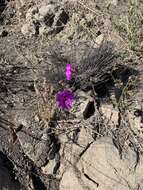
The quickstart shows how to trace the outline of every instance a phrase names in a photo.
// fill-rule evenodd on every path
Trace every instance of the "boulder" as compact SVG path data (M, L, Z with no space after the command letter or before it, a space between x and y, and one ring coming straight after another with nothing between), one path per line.
M129 148L125 154L124 152L122 159L120 157L118 151L110 138L105 138L105 137L98 140L91 144L91 145L85 152L75 166L71 166L63 175L60 185L60 190L71 190L78 189L82 190L86 189L91 190L106 190L110 189L110 190L114 189L119 190L123 189L126 190L134 189L138 189L138 187L143 188L143 179L142 175L143 167L143 160L141 156L140 161L137 165L136 153Z

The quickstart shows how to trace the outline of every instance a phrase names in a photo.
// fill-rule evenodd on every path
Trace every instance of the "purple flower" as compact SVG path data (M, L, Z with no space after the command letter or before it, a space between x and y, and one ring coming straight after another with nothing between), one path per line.
M66 78L68 81L71 80L72 76L72 65L71 64L67 64L66 67Z
M69 110L72 106L74 99L74 94L69 90L64 90L59 92L58 92L56 96L56 100L58 107L62 108L64 111L64 109Z

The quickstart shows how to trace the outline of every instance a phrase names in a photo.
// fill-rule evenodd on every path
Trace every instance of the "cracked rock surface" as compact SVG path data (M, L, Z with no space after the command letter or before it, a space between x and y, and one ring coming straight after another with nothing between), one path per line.
M142 169L143 161L141 157L140 162L136 168L136 160L137 158L135 153L129 148L123 156L121 160L117 149L110 138L101 138L101 139L91 144L91 145L83 155L74 167L71 166L63 175L62 180L60 185L60 189L70 190L74 190L76 188L80 190L88 189L92 190L92 189L96 190L97 189L102 190L109 189L113 189L115 188L119 190L122 189L128 190L131 189L137 189L138 187L142 188L143 186L142 180L143 180L141 173L142 173Z

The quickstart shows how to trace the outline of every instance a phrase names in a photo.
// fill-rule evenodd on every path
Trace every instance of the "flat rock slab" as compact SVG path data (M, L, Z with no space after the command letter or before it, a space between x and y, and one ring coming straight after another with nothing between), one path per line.
M140 161L136 167L136 154L129 148L124 156L124 153L122 159L120 157L118 151L112 142L111 138L101 138L92 144L82 157L75 167L70 167L64 174L60 186L60 190L73 190L75 189L82 190L86 189L91 190L105 190L110 189L110 190L114 189L119 190L123 189L125 190L136 189L139 187L143 188L143 182L142 184L143 179L142 175L143 167L143 160L141 156Z

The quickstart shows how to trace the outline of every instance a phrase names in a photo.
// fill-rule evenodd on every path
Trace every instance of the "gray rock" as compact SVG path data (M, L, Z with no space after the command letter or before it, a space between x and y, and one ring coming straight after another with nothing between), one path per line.
M75 189L82 190L86 189L91 190L97 190L95 189L101 190L110 189L110 190L114 189L118 190L125 189L123 190L137 189L138 187L143 188L143 179L142 175L143 167L143 158L141 157L139 163L135 169L136 163L136 154L129 147L127 152L123 154L123 158L121 160L118 151L113 144L111 139L107 138L102 138L93 143L82 156L74 168L71 166L64 174L62 178L60 186L60 190L73 190Z
M37 33L41 35L45 33L48 34L56 34L60 32L64 27L68 21L69 17L68 13L64 10L64 7L61 2L53 3L49 2L45 3L42 4L38 6L38 5L33 7L28 10L26 14L26 18L25 22L21 28L21 31L23 35L28 36L36 35Z
M83 153L90 145L93 141L94 140L92 136L85 127L81 127L80 130L76 136L76 141L75 143L71 143L66 135L67 134L63 134L59 135L59 138L61 142L61 147L60 152L61 158L60 163L61 161L60 170L60 175L62 176L64 172L68 170L69 169L71 165L77 165L75 164L79 161L80 157Z
M85 91L77 91L76 96L76 100L74 105L71 111L71 113L72 113L79 119L85 119L87 114L89 114L85 112L88 112L91 107L88 109L88 105L91 103L92 104L93 102L94 107L95 107L93 98L90 96L90 92L88 93L83 92Z
M54 13L54 7L55 9L54 5L50 4L46 6L41 6L39 9L39 14L41 18L43 18L47 16L49 14L50 15ZM48 19L48 18L47 17L47 19Z

